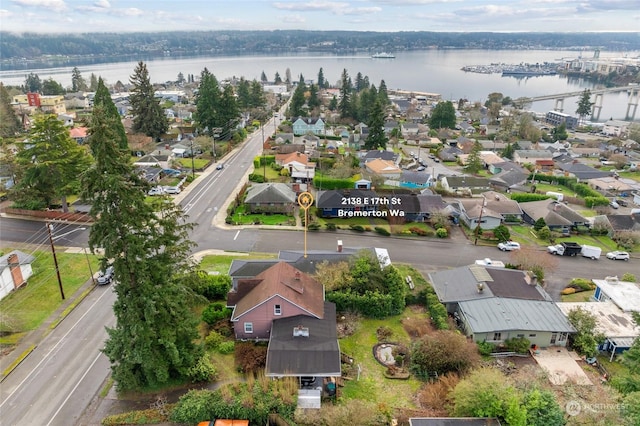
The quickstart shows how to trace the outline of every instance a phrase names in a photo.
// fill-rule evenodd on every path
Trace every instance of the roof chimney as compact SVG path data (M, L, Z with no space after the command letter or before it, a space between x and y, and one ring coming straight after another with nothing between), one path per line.
M479 282L477 285L477 289L478 293L482 293L484 289L484 284L483 282Z
M295 280L298 281L301 279L301 275L300 271L295 271Z

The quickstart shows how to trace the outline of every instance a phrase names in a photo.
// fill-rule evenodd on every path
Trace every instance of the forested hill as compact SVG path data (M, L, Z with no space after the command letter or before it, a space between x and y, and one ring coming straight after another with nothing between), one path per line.
M459 49L481 48L486 49L550 49L575 50L599 48L604 51L621 51L640 50L640 38L638 33L452 33L430 32L355 32L288 31L219 31L197 32L127 33L48 34L25 33L20 35L0 31L0 57L5 65L17 61L31 61L53 56L94 58L132 55L150 57L165 55L246 54L288 52L295 50L324 51L334 53L417 50L430 48Z

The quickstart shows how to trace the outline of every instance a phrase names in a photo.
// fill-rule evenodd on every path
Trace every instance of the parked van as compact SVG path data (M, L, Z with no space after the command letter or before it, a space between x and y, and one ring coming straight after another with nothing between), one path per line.
M564 194L557 192L549 191L545 193L547 194L545 195L555 198L557 201L562 202L564 198Z

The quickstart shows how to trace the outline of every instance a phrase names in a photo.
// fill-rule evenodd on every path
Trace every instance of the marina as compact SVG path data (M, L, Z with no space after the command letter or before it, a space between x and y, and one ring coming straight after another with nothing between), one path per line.
M524 77L547 76L556 75L561 65L560 63L546 62L533 64L524 63L518 64L492 63L488 65L469 65L461 68L462 71L467 72L485 74L501 74L502 76L517 77Z

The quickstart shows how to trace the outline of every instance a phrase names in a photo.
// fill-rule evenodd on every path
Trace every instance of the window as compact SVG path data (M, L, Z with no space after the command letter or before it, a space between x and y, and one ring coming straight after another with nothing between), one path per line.
M493 340L495 341L499 341L503 340L501 338L501 334L500 332L496 332L495 334L494 332Z
M518 333L517 338L524 338L525 335L523 334L519 334Z
M274 315L280 315L282 314L281 305L277 304L274 307Z
M558 341L562 342L567 340L567 333L561 333L559 337L559 340Z
M245 322L247 323L244 323L244 329L245 333L253 333L253 323L249 322Z
M529 337L536 337L536 334L529 334Z

